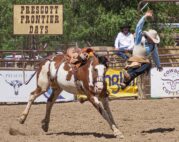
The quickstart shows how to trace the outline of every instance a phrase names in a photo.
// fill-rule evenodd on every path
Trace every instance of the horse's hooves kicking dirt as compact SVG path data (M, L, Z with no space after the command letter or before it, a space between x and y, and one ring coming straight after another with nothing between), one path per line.
M9 129L9 134L12 135L21 135L25 136L25 133L23 133L16 129L12 128Z
M120 139L124 139L124 135L120 135L116 136L116 137Z

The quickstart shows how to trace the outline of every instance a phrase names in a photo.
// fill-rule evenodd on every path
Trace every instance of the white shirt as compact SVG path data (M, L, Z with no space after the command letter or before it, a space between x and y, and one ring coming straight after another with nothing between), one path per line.
M115 48L117 49L121 49L121 48L129 50L132 50L134 46L134 36L130 33L126 35L121 32L119 33L118 34L115 40Z

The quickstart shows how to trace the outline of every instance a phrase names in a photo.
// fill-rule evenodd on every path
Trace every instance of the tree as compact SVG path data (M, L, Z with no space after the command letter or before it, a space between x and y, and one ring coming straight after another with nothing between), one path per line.
M131 24L133 33L137 22L142 14L137 11L137 7L139 0L127 0L123 1L115 0L1 0L0 3L0 49L15 49L30 48L29 44L31 37L27 36L17 36L13 35L13 4L63 4L64 8L64 20L63 24L64 34L57 36L50 36L46 35L40 36L35 36L36 42L38 47L40 43L48 43L48 49L58 48L60 43L68 44L72 42L78 42L82 47L87 41L95 45L109 45L113 46L114 39L117 34L119 30L120 26L126 22ZM159 23L165 23L178 22L179 17L178 16L179 6L174 3L173 4L161 3L163 2L155 4L149 2L149 7L154 10L155 19L147 24L145 28L154 28L159 31L162 36L163 40L162 45L174 44L170 33L175 33L178 31L176 29L168 28L167 27L161 28Z

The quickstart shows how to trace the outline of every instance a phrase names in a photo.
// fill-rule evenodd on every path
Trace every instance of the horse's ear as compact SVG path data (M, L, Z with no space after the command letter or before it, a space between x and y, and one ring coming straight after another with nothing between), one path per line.
M99 63L101 63L107 67L108 67L108 63L109 61L107 57L105 56L101 56L97 55L98 57Z
M109 58L106 56L104 56L105 64L105 65L108 69L109 63Z
M87 48L86 51L88 53L93 52L94 54L94 50L90 48Z

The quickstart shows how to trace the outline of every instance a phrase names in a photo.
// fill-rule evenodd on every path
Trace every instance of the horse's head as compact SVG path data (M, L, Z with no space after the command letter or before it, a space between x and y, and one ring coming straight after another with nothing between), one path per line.
M93 90L96 94L100 94L104 88L105 86L105 81L104 77L107 69L107 58L103 56L94 56L91 61L91 63L89 69L89 76L91 76L91 85L93 89Z

